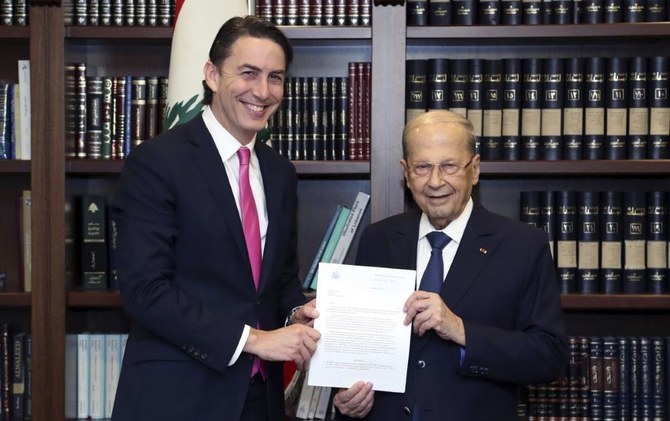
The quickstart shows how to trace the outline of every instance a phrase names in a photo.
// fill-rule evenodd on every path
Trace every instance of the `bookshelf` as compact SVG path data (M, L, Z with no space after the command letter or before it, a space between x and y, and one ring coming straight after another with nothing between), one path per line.
M16 79L16 60L30 58L32 75L32 161L0 161L0 239L7 246L0 255L0 269L8 272L7 292L0 293L0 314L9 321L30 330L33 335L33 419L64 420L65 334L89 328L113 331L126 327L119 293L67 291L65 278L64 229L64 202L66 195L88 192L112 195L123 161L65 160L64 119L64 64L79 60L94 64L92 74L111 74L115 73L167 75L172 32L170 27L64 27L60 1L30 3L30 27L0 27L0 51L5 59L0 66L0 79ZM471 27L407 27L405 5L372 6L372 27L283 27L297 51L292 71L295 76L334 76L333 70L345 77L347 61L372 61L371 160L335 162L295 161L300 180L300 241L301 266L305 271L336 203L350 203L360 189L372 195L366 224L403 211L406 205L403 179L398 162L401 156L400 138L404 122L405 58L454 57L484 58L565 56L575 53L583 57L595 55L670 55L670 23L644 23ZM482 162L482 180L475 194L491 209L514 217L518 216L518 191L555 188L596 189L607 183L629 189L666 188L670 179L670 160L643 160L639 161L556 161ZM570 295L561 297L570 334L651 334L670 335L670 296L625 295ZM23 189L33 190L33 292L19 292L17 234L15 200Z

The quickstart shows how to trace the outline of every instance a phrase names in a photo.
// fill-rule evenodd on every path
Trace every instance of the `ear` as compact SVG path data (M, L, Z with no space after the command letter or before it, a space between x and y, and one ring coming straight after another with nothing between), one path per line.
M219 70L215 64L210 60L205 63L203 71L205 80L207 85L213 92L217 92L218 83L220 75Z
M480 164L481 160L479 154L477 154L473 159L472 164L471 164L473 168L472 180L472 184L473 186L477 184L478 184L479 179L480 175Z
M405 179L406 185L409 189L410 188L409 181L409 167L407 161L404 160L406 159L401 159L400 162L401 166L403 170L403 174Z

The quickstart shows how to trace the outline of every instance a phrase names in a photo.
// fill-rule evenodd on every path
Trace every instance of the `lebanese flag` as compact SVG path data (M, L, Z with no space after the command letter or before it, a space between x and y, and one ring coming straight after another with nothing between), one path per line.
M172 41L169 74L168 99L164 130L185 122L198 115L203 107L202 103L203 91L202 82L204 78L203 71L213 41L222 24L234 16L243 16L252 13L248 0L177 0L175 7L175 24Z

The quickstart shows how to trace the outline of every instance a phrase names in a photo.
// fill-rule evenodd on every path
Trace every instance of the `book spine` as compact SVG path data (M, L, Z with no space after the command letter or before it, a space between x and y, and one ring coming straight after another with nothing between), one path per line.
M320 152L317 159L326 160L332 160L333 158L331 154L332 150L334 137L332 136L333 132L333 122L331 118L332 110L331 108L332 102L331 82L332 78L328 77L318 77L319 88L318 107L319 111L318 120L318 127L319 131L317 135L319 139L319 148Z
M665 159L669 157L668 146L670 143L670 100L668 93L670 86L668 75L670 71L670 57L664 56L656 56L649 58L649 135L647 144L648 148L647 156L651 159Z
M623 217L624 234L623 232L624 250L623 292L629 294L637 294L646 292L646 251L645 247L646 243L646 193L638 191L627 191L623 193L623 203L625 211Z
M542 24L547 25L552 24L553 20L553 10L552 3L553 5L553 0L542 0L541 11L542 20Z
M623 0L623 22L628 22L632 23L637 22L645 22L646 2L641 2L634 0Z
M406 122L410 121L417 116L425 112L428 106L428 91L427 76L428 72L427 65L427 60L423 59L406 60L406 85L405 90L406 94L405 105L405 114Z
M639 362L640 366L640 398L638 402L640 416L642 420L648 419L652 419L652 393L653 387L652 383L653 379L652 370L652 357L653 359L652 348L650 338L646 337L640 337L640 358Z
M429 0L428 24L431 26L447 26L451 25L452 17L452 4L451 0Z
M114 111L113 104L113 77L102 77L102 107L101 114L102 122L101 145L101 159L111 159L112 155L112 144L113 122L113 115Z
M660 22L667 21L667 8L668 6L665 1L659 0L647 0L646 4L645 13L645 22Z
M361 222L369 201L370 195L363 192L359 192L356 197L350 209L349 215L346 221L341 234L329 262L332 263L344 263L351 244Z
M327 245L338 219L340 213L342 209L342 205L338 205L335 210L325 231L321 241L316 251L303 282L303 288L308 289L311 284L317 269Z
M157 135L159 127L158 112L158 106L159 86L158 77L154 76L146 77L146 101L145 124L145 139L150 139Z
M601 338L592 336L589 340L589 414L591 421L603 421L603 395L604 391L603 348L603 342Z
M159 77L158 80L158 118L157 116L158 126L157 133L161 133L165 130L166 120L166 113L168 101L168 91L169 79L166 77Z
M651 381L652 385L651 398L651 408L652 410L651 419L656 420L660 420L667 419L668 389L666 378L667 363L666 356L667 352L666 347L666 340L662 337L650 337L651 347L651 353L650 357L651 365Z
M349 84L352 82L346 77L339 77L335 80L338 80L337 99L338 104L337 109L338 116L336 144L337 150L337 160L343 160L347 159L348 140L349 130L349 96Z
M502 25L520 25L522 22L522 0L501 0L501 21Z
M481 141L483 126L483 98L485 86L484 83L484 59L470 59L470 72L468 80L468 86L469 98L468 102L467 119L473 124L474 132L476 138L475 147L477 153L481 153Z
M108 285L108 281L106 231L107 226L106 215L105 197L101 195L89 194L81 195L81 244L82 266L81 270L82 288L85 290L105 290Z
M18 82L19 92L15 94L15 100L18 100L18 124L13 128L20 134L18 140L21 145L21 155L17 157L18 159L31 160L31 91L30 60L18 60Z
M23 420L25 415L26 380L25 365L25 355L24 348L26 333L19 332L12 335L12 363L11 412L13 419Z
M105 346L105 375L104 373L105 386L104 418L109 419L111 418L112 412L121 366L121 335L117 334L104 334Z
M123 148L126 126L126 118L127 118L125 105L126 99L126 78L123 76L119 76L115 78L114 106L115 110L113 124L114 127L113 146L112 154L114 158L119 159L125 158L124 148Z
M359 16L360 8L360 0L347 0L347 12L346 17L347 15L346 24L348 26L360 26L360 14Z
M363 153L361 159L370 161L371 157L371 111L372 101L371 103L372 71L371 62L363 62L363 83L364 87L363 92L363 118L362 131Z
M556 196L554 191L540 191L540 227L546 232L551 254L555 260L556 240Z
M604 23L604 0L586 0L581 14L579 23L593 24Z
M24 419L29 420L33 418L32 403L33 398L32 395L32 371L33 367L32 358L32 334L27 333L24 341L25 383L24 413Z
M484 61L484 80L482 130L482 137L480 141L482 158L486 160L499 160L503 158L502 137L502 118L503 100L502 96L503 84L503 60L492 59Z
M357 124L360 111L358 107L359 78L356 77L357 69L357 63L353 62L348 62L348 105L347 103L348 121L347 150L346 159L351 160L355 160L357 156L356 152L358 133L358 124Z
M324 160L324 152L323 143L321 137L322 126L321 115L321 98L322 96L320 78L315 77L306 78L308 88L306 92L307 102L306 134L307 152L305 159L320 160Z
M528 25L538 25L542 23L542 0L522 0L522 18L523 24Z
M576 292L577 251L577 235L575 230L575 226L577 222L576 215L576 195L574 191L559 191L556 193L557 237L557 271L559 279L560 290L562 294L567 294Z
M617 191L603 191L600 199L601 207L600 229L601 237L601 256L600 256L602 292L606 294L612 294L621 293L622 289L623 241L623 220L622 193Z
M593 294L599 292L599 259L600 255L599 210L599 193L592 191L581 191L577 193L578 217L577 229L578 253L577 260L578 264L577 277L577 288L578 292L586 294Z
M86 5L88 18L87 21L87 25L92 26L96 26L100 25L100 19L99 8L100 0L88 0Z
M146 11L147 26L158 26L158 5L157 0L147 0ZM112 1L110 0L106 0L107 2Z
M657 294L665 294L668 290L667 284L668 270L668 243L669 237L665 226L668 216L667 208L668 200L667 193L663 191L651 191L647 193L647 212L646 253L646 279L648 293Z
M521 109L521 157L525 160L535 160L540 159L541 155L540 147L541 125L541 103L542 81L541 59L535 58L523 59L522 66L523 76L522 89L523 95Z
M604 100L605 80L605 59L598 57L585 58L585 76L584 91L585 95L584 114L584 140L583 159L590 160L604 159L605 118L605 104Z
M406 4L407 22L407 26L424 26L428 25L428 0L407 0Z
M521 59L508 58L504 60L504 75L502 101L502 160L516 160L520 159L520 144L521 92Z
M87 107L86 116L87 114L85 153L87 158L92 159L102 159L102 115L103 85L101 77L93 76L86 77L86 91Z
M124 26L124 16L123 14L124 0L112 0L112 26ZM165 13L165 1L162 3L163 7L159 11L159 13Z
M477 2L478 8L478 24L484 26L493 26L501 24L501 0L480 0Z
M567 160L578 160L582 159L582 152L584 128L584 107L583 90L584 74L583 58L565 58L564 108L563 109L563 158Z
M618 344L615 337L607 336L602 338L603 350L603 418L605 420L615 419L618 411L619 385L618 348Z
M520 221L521 221L534 227L540 227L541 223L540 213L541 205L541 191L520 191Z
M123 7L123 14L126 27L127 26L134 26L136 23L136 15L135 0L124 0Z
M355 157L352 159L361 160L365 159L365 151L364 142L367 110L366 109L366 93L368 90L368 83L365 74L366 63L362 62L356 62L356 91L355 95L356 107L356 121L355 136L356 140L355 149Z
M76 158L77 110L78 101L77 103L76 82L76 64L70 63L65 65L65 81L64 85L65 107L65 158Z
M542 68L543 70L541 116L541 144L542 158L545 160L558 160L562 159L563 142L562 141L562 117L564 85L563 79L564 67L563 59L559 58L549 58L543 60Z
M0 83L0 159L11 159L13 158L11 143L11 138L9 134L10 130L11 113L10 108L11 100L9 97L9 84L4 83Z
M339 116L338 111L338 97L339 83L337 77L326 77L325 79L328 85L328 89L323 91L328 93L327 94L326 98L328 105L323 109L327 111L328 130L327 134L325 155L327 160L337 160L337 154L338 126L338 120Z
M295 95L295 87L296 82L294 77L285 78L284 101L283 99L285 113L282 126L283 130L281 135L283 145L282 150L286 151L283 154L287 159L292 160L296 159L295 124L295 118L294 116L296 108L295 104L296 100Z
M630 367L630 339L627 337L617 337L618 348L619 378L619 398L617 408L617 415L619 420L626 420L630 419L630 404L631 400L630 391L631 374Z
M89 360L90 338L90 334L84 333L76 334L77 347L76 354L76 368L77 406L76 417L84 419L89 416L89 369L90 365Z
M606 97L605 95L606 107L606 113L605 154L604 159L616 160L626 159L627 143L628 99L627 90L628 68L628 59L620 57L607 58Z
M642 362L640 337L630 337L630 356L629 360L630 370L630 383L629 418L625 419L636 420L641 420L642 413L641 410L641 370Z
M448 109L453 112L465 117L467 116L467 112L469 100L468 91L469 65L469 59L452 59L449 64L448 94Z
M371 22L372 14L372 9L371 0L359 0L359 24L363 26L370 26Z
M123 148L123 156L127 157L132 149L133 145L132 141L133 137L133 116L132 93L133 85L131 76L125 76L125 86L124 84L125 92L124 101L123 105L126 117L124 121L124 136L121 144Z
M75 81L76 85L77 109L75 119L76 117L76 125L75 148L77 158L86 158L86 137L87 115L87 80L86 76L87 66L85 63L78 63L76 69Z
M477 4L476 0L452 0L452 8L453 12L452 21L453 25L460 26L470 26L475 25L476 17Z
M335 25L335 0L323 0L323 21L326 26L331 26Z
M448 59L444 58L432 58L426 60L427 84L427 90L428 94L427 99L427 107L429 111L436 110L443 110L448 108L447 92L448 76Z
M559 24L563 25L576 23L574 21L574 2L571 0L554 0L551 2L552 8L552 24Z
M104 418L105 396L105 347L104 334L91 334L89 340L89 416L96 420Z
M604 6L603 19L603 23L619 23L623 22L623 0L608 0Z
M131 141L131 149L146 141L146 125L145 121L146 115L146 103L147 93L146 78L142 76L133 76L131 79L131 95L130 99L131 107L131 113L130 126L132 130Z

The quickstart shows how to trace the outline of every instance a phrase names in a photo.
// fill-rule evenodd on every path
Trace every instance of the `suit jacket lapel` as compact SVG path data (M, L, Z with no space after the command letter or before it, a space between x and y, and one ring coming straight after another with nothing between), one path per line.
M223 225L229 228L232 237L240 252L247 263L245 266L248 270L249 279L252 279L252 275L241 222L227 175L219 153L210 134L205 125L202 117L198 116L192 121L184 124L189 124L188 137L189 142L194 145L191 156L195 164L203 175L204 182L208 185L215 203L220 210L222 215ZM250 287L254 289L254 283L250 282Z
M268 226L266 236L262 262L261 275L259 282L259 291L262 291L267 282L270 275L271 266L276 250L278 231L278 224L277 219L281 213L281 197L283 194L285 180L272 176L274 172L271 165L271 160L267 158L269 150L265 147L257 142L255 150L258 159L263 181L263 186L265 195L268 219Z
M487 211L480 205L475 203L472 213L467 225L456 255L448 274L441 294L447 305L455 312L459 303L476 280L480 272L488 263L492 257L502 238L490 223L490 218L486 217Z

